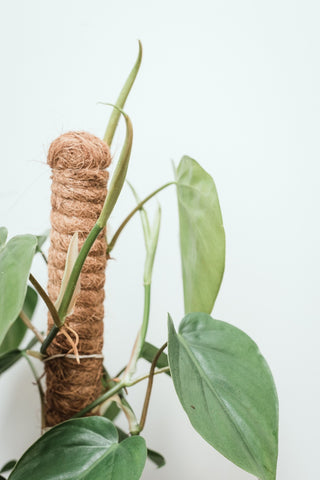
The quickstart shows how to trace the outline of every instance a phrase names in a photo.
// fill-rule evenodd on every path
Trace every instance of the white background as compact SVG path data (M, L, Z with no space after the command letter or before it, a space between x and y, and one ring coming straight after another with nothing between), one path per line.
M183 153L194 157L210 172L217 184L227 237L226 269L223 283L214 311L215 317L229 322L244 330L255 339L273 371L280 399L280 442L278 480L319 479L319 316L318 312L319 270L319 113L320 109L319 28L319 2L308 0L151 1L57 0L53 2L31 0L0 3L1 87L0 176L0 223L7 226L11 236L17 233L40 233L49 227L50 170L46 165L46 153L51 141L63 131L82 128L102 137L109 113L108 107L97 105L99 101L114 101L136 57L138 37L144 44L144 58L142 68L126 109L134 122L135 136L129 178L142 197L172 178L171 160L178 162ZM163 452L168 466L158 471L149 462L142 479L194 479L245 480L253 477L234 466L211 448L193 430L179 405L169 378L157 378L145 435L149 446ZM138 216L123 234L114 252L115 260L109 262L106 289L106 361L111 371L116 371L127 360L142 314L142 270L144 248ZM159 346L166 340L166 312L171 313L177 325L183 314L176 202L173 189L162 193L159 199L163 209L163 220L153 282L150 340ZM0 464L17 457L38 437L40 419L37 392L27 365L21 362L0 378ZM110 221L109 231L114 231L135 202L126 189ZM140 412L145 385L130 391L129 399ZM33 271L45 286L47 278L40 259L34 260ZM37 309L37 326L44 328L46 317L45 307ZM121 148L124 132L120 129L113 152L116 159Z

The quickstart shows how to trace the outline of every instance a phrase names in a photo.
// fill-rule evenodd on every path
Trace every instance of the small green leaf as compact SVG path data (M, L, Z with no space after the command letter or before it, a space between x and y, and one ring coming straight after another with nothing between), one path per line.
M180 230L180 243L183 280L185 313L196 312L202 312L211 313L216 298L218 294L224 271L225 257L225 236L217 191L212 177L192 158L184 156L181 160L177 170L177 189Z
M148 361L151 364L156 355L159 349L153 345L148 342L145 342L142 348L141 355L141 357ZM163 352L162 352L157 362L157 367L160 368L164 368L168 366L168 359L167 355ZM164 373L168 374L170 377L170 371Z
M38 342L38 339L35 337L31 339L31 340L28 344L25 350L15 349L0 355L0 375L12 366L21 358L22 358L23 354L26 350L32 349L34 345Z
M163 467L166 463L166 461L164 457L160 453L148 448L147 451L147 455L150 461L151 461L159 468Z
M181 403L193 426L204 439L226 457L240 467L256 476L261 480L272 480L276 479L278 419L278 403L275 385L269 367L255 344L244 332L229 324L216 320L204 313L192 313L183 319L177 334L171 320L169 316L169 332L168 355L174 385Z
M22 308L26 294L28 277L37 243L36 237L31 235L21 235L13 238L8 242L0 253L0 294L1 298L0 307L0 344L1 344L7 332L18 316Z
M7 471L12 470L17 462L16 460L12 460L8 462L1 468L0 473L6 472Z
M37 240L37 251L40 251L43 245L46 241L50 233L50 230L46 230L42 235L38 235L36 236Z
M19 346L25 335L27 328L19 316L12 325L8 331L0 347L0 354L16 349ZM37 304L38 296L35 290L28 285L26 296L24 301L23 310L27 317L31 320L36 306Z
M8 232L6 227L0 227L0 252L5 245L7 238Z
M121 411L121 410L117 404L114 400L103 414L103 416L111 421L113 421L118 415Z
M11 351L0 355L0 374L1 374L8 369L14 364L22 357L22 353L20 349L16 349Z
M130 437L119 444L117 431L112 422L102 417L87 417L67 421L53 428L45 434L29 448L19 461L8 480L24 480L28 478L35 480L134 480L140 479L146 460L146 448L144 439L139 436Z
M159 468L160 468L165 465L166 462L164 457L159 453L153 450L148 448L147 451L147 455L150 461L152 461ZM129 437L130 436L126 433L120 428L116 426L118 433L119 437L119 441L121 442L125 439Z

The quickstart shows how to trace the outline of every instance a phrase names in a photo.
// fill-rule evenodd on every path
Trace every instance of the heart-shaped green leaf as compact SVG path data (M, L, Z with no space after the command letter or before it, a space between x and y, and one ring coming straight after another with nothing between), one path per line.
M118 444L118 433L113 423L102 417L86 417L67 421L51 429L32 445L18 462L8 480L24 480L28 478L34 480L138 480L141 476L145 464L147 452L144 439L139 436L130 437Z
M268 366L255 343L243 332L230 324L216 320L204 313L192 313L184 318L177 334L169 317L169 333L168 354L171 374L178 397L193 426L205 440L231 461L245 470L255 475L261 480L272 480L276 478L278 418L278 404L276 391L272 376Z
M16 349L20 344L23 339L27 329L26 325L23 322L19 316L12 325L8 331L0 347L0 354ZM23 306L23 311L31 321L38 299L38 296L35 290L28 286L26 295Z
M183 280L185 313L196 312L202 312L211 313L216 298L218 294L224 271L225 255L225 236L217 192L213 179L196 161L185 155L181 160L176 173L180 231L180 243Z
M35 236L29 235L21 235L11 239L0 252L0 344L1 344L7 332L18 316L23 306L27 288L27 282L32 261L37 244L37 240Z

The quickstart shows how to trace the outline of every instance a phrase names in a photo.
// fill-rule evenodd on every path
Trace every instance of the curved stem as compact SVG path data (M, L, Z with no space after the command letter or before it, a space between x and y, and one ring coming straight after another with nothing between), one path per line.
M140 432L142 431L145 425L148 410L151 394L153 383L154 372L159 358L161 354L167 346L167 341L158 351L152 362L149 375L149 379L146 394L140 421Z
M39 393L41 405L41 426L42 430L45 426L44 409L44 392L42 387L41 382L38 377L38 375L33 364L28 356L25 351L21 351L22 355L27 361L33 374L35 381L36 381Z
M54 322L57 326L61 325L61 322L60 317L53 303L45 291L32 274L30 272L29 279L30 281L45 303L48 309L49 310Z
M145 375L134 380L127 384L126 387L131 387L137 384L146 379L150 378L150 373L146 375ZM170 371L170 367L168 366L169 367L164 367L155 371L154 370L153 376Z
M23 310L22 310L19 315L19 316L25 325L34 333L38 340L42 343L44 340L43 336L42 335L31 322L30 320L24 312Z
M171 185L176 184L176 181L172 181L165 184L154 191L142 200L128 215L121 224L113 236L109 244L107 249L107 253L110 253L114 247L119 236L124 228L130 220L143 206L146 203L158 193L166 188Z

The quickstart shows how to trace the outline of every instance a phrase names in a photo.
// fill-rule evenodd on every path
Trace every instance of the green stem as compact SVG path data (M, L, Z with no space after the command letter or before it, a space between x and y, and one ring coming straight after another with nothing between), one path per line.
M130 384L132 376L133 376L136 370L136 366L139 358L140 358L144 343L148 327L150 312L151 284L144 284L144 304L143 319L141 327L139 331L131 353L130 359L124 373L123 378L126 386Z
M41 255L45 263L48 264L48 261L46 256L42 250L42 249L38 247L39 252Z
M41 428L43 429L45 425L44 410L44 392L40 381L38 377L38 375L35 369L33 364L28 356L25 351L21 351L22 355L27 361L33 374L35 381L36 381L39 393L41 406L41 417L42 421L41 422Z
M142 431L145 425L148 410L151 394L153 384L153 380L156 366L161 354L167 346L167 341L158 351L152 362L150 370L148 384L145 399L141 416L140 425L140 432Z
M137 384L146 379L149 379L150 375L150 373L146 375L145 375L134 380L127 384L126 383L126 387L131 387ZM153 375L156 375L170 371L170 367L168 366L166 367L164 367L155 371L154 371Z
M130 92L135 80L141 64L142 56L142 45L139 40L139 51L138 56L136 62L129 75L120 93L116 102L116 107L122 109ZM118 109L114 108L110 117L103 140L104 140L110 148L111 146L113 139L120 117L120 113Z
M42 343L44 340L42 336L42 335L31 322L30 320L24 312L23 310L22 310L19 315L19 316L25 325L34 333L38 340Z
M151 288L151 284L145 284L144 287L144 308L143 319L140 336L140 340L139 351L138 350L137 360L141 355L142 349L145 342L149 321L150 314L150 310Z
M165 184L154 191L142 200L129 214L124 220L119 227L113 236L110 242L107 249L107 253L110 253L114 247L119 236L124 228L130 220L143 206L146 203L158 193L166 188L171 185L176 184L176 181L172 181Z
M102 403L117 393L125 387L125 383L123 382L119 382L119 383L105 393L87 406L79 412L72 417L75 418L81 417L90 411L94 408Z

